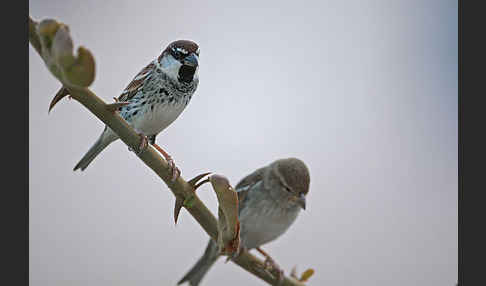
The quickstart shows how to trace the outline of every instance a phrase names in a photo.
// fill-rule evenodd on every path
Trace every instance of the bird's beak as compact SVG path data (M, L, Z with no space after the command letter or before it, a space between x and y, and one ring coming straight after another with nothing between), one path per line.
M303 193L301 193L298 198L297 201L297 203L301 206L304 211L306 207L306 201L305 194Z
M197 67L198 65L198 60L197 56L193 53L190 54L190 55L185 58L184 59L183 64L187 66L193 67Z

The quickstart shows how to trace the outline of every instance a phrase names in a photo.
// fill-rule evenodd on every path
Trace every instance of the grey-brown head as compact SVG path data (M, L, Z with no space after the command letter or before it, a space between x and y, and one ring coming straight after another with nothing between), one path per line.
M197 74L199 63L199 46L195 42L188 40L178 40L169 44L158 58L159 63L164 71L171 77L182 83L189 83L195 79L197 79Z
M277 187L281 190L285 190L287 199L290 203L300 205L305 211L306 203L306 196L309 191L310 179L309 171L304 162L296 158L288 158L284 159L280 159L275 161L269 165L267 171L268 173L264 175L264 183L267 188L275 189Z

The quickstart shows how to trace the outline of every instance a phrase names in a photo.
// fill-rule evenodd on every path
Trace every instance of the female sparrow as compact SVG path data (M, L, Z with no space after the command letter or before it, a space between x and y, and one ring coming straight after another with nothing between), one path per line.
M240 238L240 247L247 250L255 248L266 257L265 264L273 267L279 274L279 280L283 273L270 256L260 249L260 246L274 240L283 234L295 220L301 209L305 209L306 202L305 198L309 190L310 178L308 168L301 160L294 158L277 160L265 167L258 169L243 179L236 185L235 189L238 194L239 204ZM194 286L198 285L206 273L220 255L216 244L211 238L203 255L188 273L179 281L178 285L188 281L190 285Z

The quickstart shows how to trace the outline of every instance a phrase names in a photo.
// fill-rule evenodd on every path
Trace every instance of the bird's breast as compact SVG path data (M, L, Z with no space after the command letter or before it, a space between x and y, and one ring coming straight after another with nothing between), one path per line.
M146 109L141 112L145 114L143 117L134 118L132 122L132 126L146 135L152 135L157 134L166 128L173 122L177 119L184 109L186 105L182 104L166 104L154 103L153 105L144 108Z
M188 104L192 96L193 92L183 93L173 89L171 86L163 82L158 82L157 86L153 84L148 84L141 90L130 100L131 104L123 108L121 114L128 123L138 131L148 136L158 134L176 120Z
M244 209L242 209L239 216L241 229L240 231L241 243L249 249L258 247L277 238L285 232L295 220L299 212L299 208L291 209L284 209L279 206L272 200L268 198L256 198L247 202Z

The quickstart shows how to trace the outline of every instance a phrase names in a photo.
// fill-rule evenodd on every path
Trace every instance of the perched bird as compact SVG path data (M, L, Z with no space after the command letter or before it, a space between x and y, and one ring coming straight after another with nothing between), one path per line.
M168 154L155 144L155 136L170 125L182 112L188 104L198 85L199 48L196 43L186 40L177 40L168 45L161 55L155 59L139 72L116 100L128 104L119 108L119 113L142 137L142 143L139 148L139 152L143 150L149 141L162 153L172 168L173 176L177 176L175 166L172 159ZM95 143L74 168L84 170L100 152L120 137L106 125L104 131Z
M306 202L306 196L309 190L310 177L308 169L301 160L294 158L288 158L275 161L267 166L260 168L244 178L236 185L235 189L238 194L239 204L238 214L240 223L240 248L247 250L255 248L266 257L265 264L272 267L282 276L283 272L268 254L261 250L259 246L274 240L283 234L295 220L301 209L305 210ZM217 245L211 238L203 255L192 268L178 283L179 285L187 281L193 286L198 285L211 266L215 263L219 256Z

